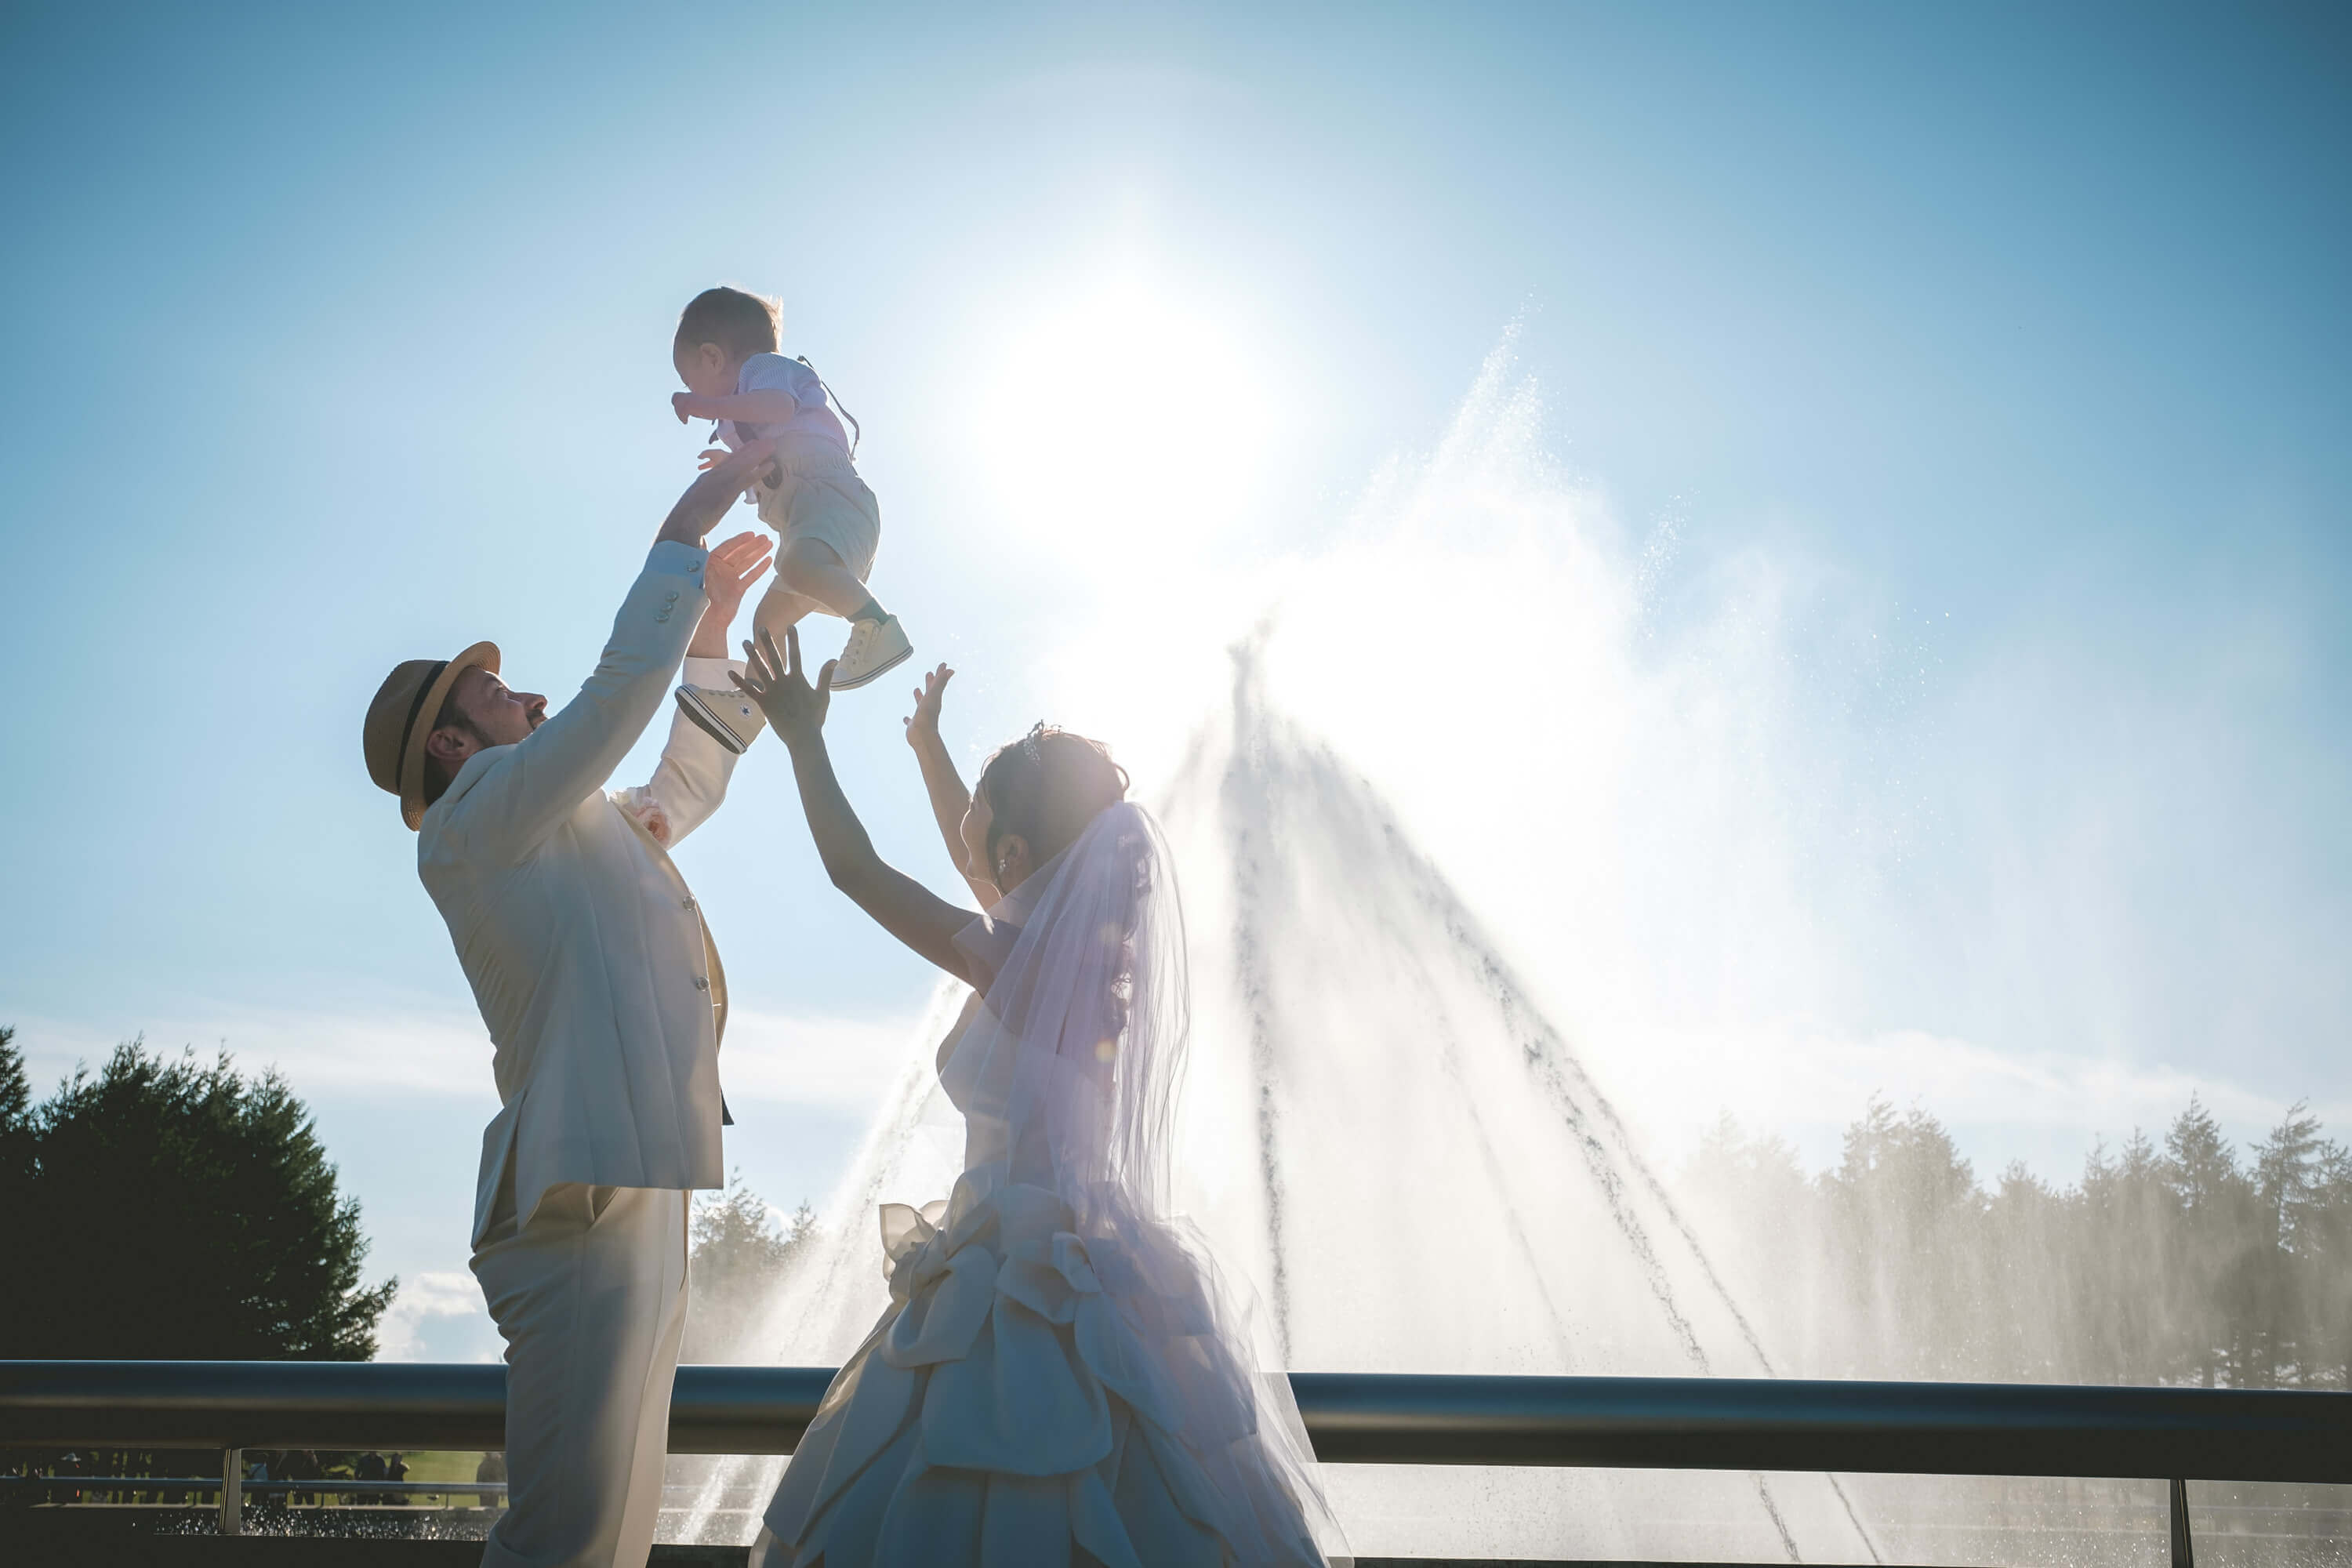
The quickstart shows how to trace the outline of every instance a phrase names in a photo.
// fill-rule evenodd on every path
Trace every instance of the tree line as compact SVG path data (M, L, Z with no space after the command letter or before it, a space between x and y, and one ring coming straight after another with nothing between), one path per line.
M1838 1165L1809 1178L1785 1140L1744 1130L1727 1113L1685 1167L1678 1185L1784 1373L1812 1376L2333 1388L2352 1387L2352 1151L2325 1136L2320 1120L2300 1102L2251 1148L2234 1149L2205 1106L2193 1098L2158 1142L2137 1131L2117 1151L2095 1145L2074 1184L2056 1188L2012 1162L1988 1190L1938 1120L1917 1108L1900 1113L1879 1099L1844 1133Z
M1787 1142L1722 1119L1682 1171L1677 1185L1729 1283L1785 1373L1824 1376L2352 1388L2352 1155L2299 1103L2262 1140L2241 1152L2194 1099L2158 1141L2136 1132L2119 1150L2094 1147L2074 1184L2056 1188L2012 1163L1988 1189L1936 1117L1876 1101L1845 1131L1837 1165L1809 1177ZM0 1357L368 1360L397 1283L362 1284L366 1244L357 1200L341 1194L308 1110L274 1071L241 1077L228 1057L169 1056L127 1041L95 1072L81 1068L37 1104L11 1028L0 1030ZM808 1205L786 1220L737 1180L695 1204L687 1360L766 1360L761 1317L785 1273L815 1239Z

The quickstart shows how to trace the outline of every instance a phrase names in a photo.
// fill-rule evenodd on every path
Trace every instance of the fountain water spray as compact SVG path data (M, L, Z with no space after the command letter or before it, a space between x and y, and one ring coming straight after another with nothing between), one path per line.
M1627 574L1602 567L1545 476L1507 472L1534 437L1530 398L1509 384L1499 353L1440 451L1414 478L1377 487L1370 509L1394 512L1371 557L1328 567L1231 647L1231 682L1152 796L1177 858L1192 950L1195 1030L1179 1131L1180 1198L1235 1280L1255 1290L1268 1364L1329 1370L1771 1376L1759 1334L1563 1028L1367 774L1286 713L1273 693L1311 688L1367 730L1366 680L1345 690L1297 672L1361 659L1366 611L1339 605L1353 585L1388 573L1442 534L1444 551L1510 549L1530 525L1582 584L1573 637L1622 644L1633 591ZM1877 1550L1832 1478L1335 1466L1332 1493L1360 1552L1632 1558L1874 1562ZM886 1303L874 1211L880 1201L922 1202L947 1193L961 1152L953 1115L932 1079L931 1050L961 995L943 985L873 1130L741 1358L804 1364L838 1363L863 1337ZM1494 758L1475 723L1424 689L1402 704L1459 778L1461 809L1478 810L1477 770ZM722 1495L765 1494L782 1462L746 1460L709 1480L688 1532L748 1535L713 1514ZM1610 976L1606 949L1546 950L1547 929L1534 933L1549 997ZM1624 719L1596 709L1562 721L1608 732ZM1528 605L1529 583L1496 589Z

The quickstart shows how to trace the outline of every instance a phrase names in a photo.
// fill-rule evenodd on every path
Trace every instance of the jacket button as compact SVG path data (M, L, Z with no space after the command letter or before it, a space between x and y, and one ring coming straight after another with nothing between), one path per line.
M709 983L707 977L697 976L694 982L695 987L699 991L708 991Z
M690 896L682 900L682 908L688 910L693 910L698 907L696 900Z

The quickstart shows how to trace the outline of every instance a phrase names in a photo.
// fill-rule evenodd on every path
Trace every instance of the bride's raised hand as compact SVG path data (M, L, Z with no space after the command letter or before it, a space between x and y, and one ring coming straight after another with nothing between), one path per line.
M749 640L743 644L748 668L744 673L729 672L733 682L760 706L774 731L789 748L819 738L826 716L836 660L826 660L814 687L807 681L796 626L790 626L781 653L770 630L761 628L756 645Z
M919 750L926 745L938 741L940 715L945 689L956 672L944 662L924 677L923 686L914 691L915 711L905 720L906 737L909 744Z

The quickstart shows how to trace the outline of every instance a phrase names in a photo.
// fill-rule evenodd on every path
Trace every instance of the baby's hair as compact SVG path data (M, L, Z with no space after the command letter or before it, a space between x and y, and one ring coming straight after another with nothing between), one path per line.
M1016 833L1028 843L1034 860L1041 864L1076 841L1098 814L1125 798L1130 779L1101 742L1040 722L1022 740L1000 748L982 766L976 788L991 807L992 818L985 851L992 860L1001 836Z
M774 301L732 288L722 286L708 289L694 298L681 313L675 342L682 347L713 342L738 362L757 353L778 352L781 310Z

